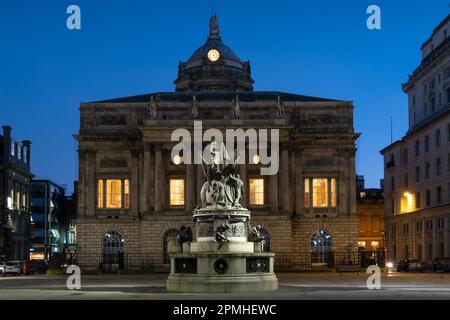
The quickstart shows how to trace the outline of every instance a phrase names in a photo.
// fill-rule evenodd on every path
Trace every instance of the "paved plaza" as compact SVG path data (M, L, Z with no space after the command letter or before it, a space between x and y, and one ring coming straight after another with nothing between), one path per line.
M279 282L279 288L276 292L264 293L238 294L185 294L167 292L165 286L166 274L120 275L88 275L82 276L82 290L67 290L66 285L66 276L44 276L0 277L0 299L35 299L39 300L68 299L124 299L128 300L157 299L171 300L186 299L204 300L219 299L230 299L235 300L244 299L281 300L297 299L301 300L322 299L343 299L347 300L360 299L439 299L450 300L450 274L421 273L398 273L382 273L381 290L367 290L366 281L369 275L364 273L356 274L316 273L292 273L278 274Z

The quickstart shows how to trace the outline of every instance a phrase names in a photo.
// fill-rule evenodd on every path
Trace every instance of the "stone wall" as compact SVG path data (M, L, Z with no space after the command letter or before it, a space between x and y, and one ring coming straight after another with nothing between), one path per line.
M163 264L163 239L166 232L171 229L179 229L183 224L193 227L190 215L183 214L173 215L155 215L140 221L126 221L79 219L77 227L78 254L78 263L83 270L99 270L102 257L102 240L105 233L115 231L121 234L124 240L124 252L126 268L130 270L169 271L168 265ZM337 218L300 218L297 222L288 215L276 214L270 215L254 215L251 220L252 224L259 224L270 234L271 251L275 253L275 264L278 270L287 268L294 270L306 267L305 260L310 258L311 242L311 235L320 230L326 230L333 236L333 248L335 252L335 259L340 259L344 253L348 244L353 244L356 250L357 229L358 221L356 217L352 218L347 217Z

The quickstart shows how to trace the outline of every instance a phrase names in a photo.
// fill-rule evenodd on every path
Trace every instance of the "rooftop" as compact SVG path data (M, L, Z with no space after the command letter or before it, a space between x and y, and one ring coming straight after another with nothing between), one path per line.
M285 102L293 101L300 102L306 102L343 101L340 100L316 97L309 96L275 91L258 91L244 92L240 91L236 92L229 91L217 92L158 92L140 95L115 98L105 100L95 101L92 103L146 103L150 101L151 97L159 95L161 101L186 102L192 101L193 96L196 96L197 101L230 101L234 99L236 95L239 95L239 100L242 102L252 102L264 100L277 100L279 96Z

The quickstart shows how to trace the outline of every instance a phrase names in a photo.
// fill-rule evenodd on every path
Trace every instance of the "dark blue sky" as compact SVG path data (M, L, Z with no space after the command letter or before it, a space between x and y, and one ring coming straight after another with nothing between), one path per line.
M366 176L366 185L376 187L383 175L382 161L379 150L390 143L390 115L394 123L394 139L400 138L407 130L406 96L401 90L401 84L420 62L420 46L429 36L434 28L449 12L448 1L364 1L360 0L282 1L265 0L243 1L166 1L160 0L124 1L2 0L0 6L0 125L11 124L16 139L32 139L32 169L38 177L50 177L58 183L71 185L77 174L76 144L72 136L79 128L79 103L87 101L159 91L173 91L179 60L186 60L206 39L209 18L214 7L219 16L223 41L244 60L250 59L256 90L277 90L340 99L353 100L355 104L355 129L362 134L358 144L357 172ZM366 8L371 4L380 5L382 12L382 31L371 31L366 28ZM82 30L70 32L66 27L66 8L71 4L80 5L82 15Z

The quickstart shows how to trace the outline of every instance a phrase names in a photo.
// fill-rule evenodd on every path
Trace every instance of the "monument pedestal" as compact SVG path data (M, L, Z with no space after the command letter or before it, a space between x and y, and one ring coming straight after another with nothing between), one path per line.
M189 246L183 244L183 252L171 254L171 272L166 284L167 290L179 292L216 293L237 293L261 291L270 291L278 289L278 281L274 273L274 253L261 252L261 243L248 241L248 236L250 212L246 209L236 210L217 210L209 208L205 210L201 209L194 211L194 220L196 224L197 241L192 242ZM218 230L225 230L218 236ZM222 237L227 240L221 242Z

